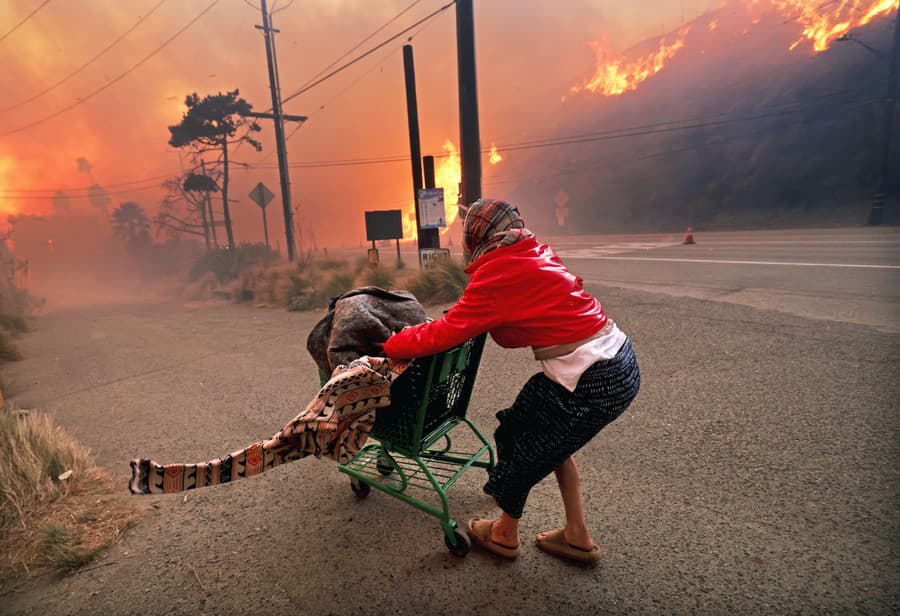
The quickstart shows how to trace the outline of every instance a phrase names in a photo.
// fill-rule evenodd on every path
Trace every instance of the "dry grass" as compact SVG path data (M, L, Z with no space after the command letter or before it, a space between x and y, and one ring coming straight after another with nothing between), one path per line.
M430 269L424 270L407 282L407 287L422 304L433 304L452 303L460 298L468 281L468 276L465 272L465 267L462 262L454 259L443 259L436 262Z
M0 412L0 512L0 571L18 576L45 570L63 572L75 569L90 561L102 550L117 540L123 531L137 520L138 514L134 506L124 497L109 496L116 488L107 474L95 466L89 453L43 415L5 409Z
M397 277L395 271L382 265L374 267L367 267L358 277L359 286L374 286L389 290L393 288Z
M412 291L423 304L434 304L454 302L460 297L468 279L461 261L446 260L423 272L406 273L403 263L399 267L383 264L373 267L364 256L352 262L336 259L306 259L295 264L281 263L265 265L256 264L245 267L229 282L223 283L210 272L202 275L185 289L186 299L198 300L219 296L230 297L234 303L251 302L262 307L287 307L293 310L303 310L326 307L329 299L361 286L377 286L385 289L404 288Z

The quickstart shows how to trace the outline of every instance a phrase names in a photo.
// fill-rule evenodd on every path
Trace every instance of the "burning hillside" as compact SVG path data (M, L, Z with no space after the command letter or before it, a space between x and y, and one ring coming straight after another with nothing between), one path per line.
M597 64L591 74L572 88L561 105L554 147L518 156L505 180L514 184L511 196L531 211L532 224L562 230L555 214L554 196L562 191L569 195L569 230L598 231L684 228L690 223L729 226L863 221L876 187L877 160L884 140L884 95L889 64L883 60L892 45L896 0L737 0L703 15L666 36L650 39L616 55L597 40L591 43ZM899 189L896 171L889 182ZM861 44L838 44L838 39Z
M897 0L835 0L823 2L819 0L741 0L725 9L731 27L720 29L720 17L716 15L698 20L704 26L697 37L691 37L691 25L685 26L653 42L639 46L622 53L613 52L603 38L588 43L595 56L595 67L592 75L580 84L572 87L570 92L574 94L585 91L611 97L635 90L647 79L664 70L671 60L689 45L702 45L710 32L718 32L721 38L750 34L750 29L777 15L784 27L795 32L799 30L799 37L788 46L791 52L808 44L814 54L824 51L836 40L844 36L853 29L869 24L875 19L892 11L897 4Z

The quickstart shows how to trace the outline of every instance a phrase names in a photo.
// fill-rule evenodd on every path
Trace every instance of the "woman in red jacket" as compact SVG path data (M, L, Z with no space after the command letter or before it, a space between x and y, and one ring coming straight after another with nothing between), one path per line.
M483 199L471 205L464 222L464 250L471 263L466 270L471 276L461 299L440 319L407 328L391 337L383 347L387 356L406 359L431 355L453 347L486 331L503 348L531 346L543 369L528 380L511 407L496 413L500 424L495 433L497 461L483 490L494 497L503 512L498 520L469 520L467 532L477 544L496 554L513 559L519 552L518 522L531 488L552 472L556 474L567 519L564 528L537 534L537 547L553 554L591 563L601 556L587 529L578 470L572 455L627 408L640 387L640 373L630 340L607 316L598 301L583 289L583 281L568 270L548 245L538 243L519 215L518 210L504 201Z

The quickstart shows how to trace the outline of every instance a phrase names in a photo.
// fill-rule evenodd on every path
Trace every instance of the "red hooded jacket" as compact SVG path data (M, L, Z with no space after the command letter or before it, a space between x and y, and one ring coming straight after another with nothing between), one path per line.
M477 335L487 331L500 346L511 348L528 346L541 347L573 343L591 337L606 324L607 318L599 302L583 290L583 280L568 270L551 248L532 237L487 252L465 269L471 276L462 297L442 318L408 328L392 336L384 345L385 355L395 358L413 358L431 355L451 348Z

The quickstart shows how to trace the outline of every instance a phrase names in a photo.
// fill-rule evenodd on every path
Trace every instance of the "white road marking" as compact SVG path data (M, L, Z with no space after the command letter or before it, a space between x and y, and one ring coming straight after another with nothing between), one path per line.
M571 253L566 255L567 258L591 258L601 260L611 260L634 261L691 263L750 265L817 267L847 268L854 269L869 269L900 270L900 265L852 264L830 263L788 262L766 261L724 260L712 259L661 258L647 257L588 256L583 257Z
M666 248L681 245L681 242L623 242L583 248L560 249L556 251L558 255L564 258L596 258L608 255L613 255L628 252L634 252L660 248Z

